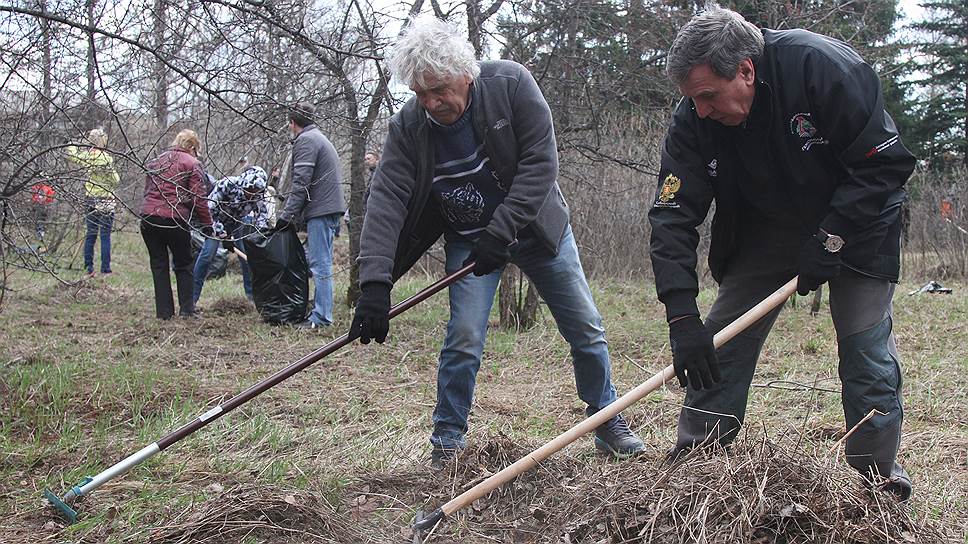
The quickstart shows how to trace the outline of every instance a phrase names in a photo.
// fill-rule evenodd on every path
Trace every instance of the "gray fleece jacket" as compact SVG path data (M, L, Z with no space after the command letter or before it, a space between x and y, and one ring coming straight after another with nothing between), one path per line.
M279 216L279 220L303 222L325 215L345 212L345 203L342 192L340 167L337 153L333 145L319 130L315 125L308 125L293 139L291 191Z
M525 227L555 255L569 221L568 208L557 184L558 159L551 111L532 75L520 64L501 60L480 62L481 71L471 87L475 137L485 146L492 172L504 184L510 182L510 191L494 213L485 231L510 244ZM391 284L406 272L443 233L446 223L431 193L435 161L428 116L414 96L391 119L382 157L369 189L359 255L360 283L379 282Z

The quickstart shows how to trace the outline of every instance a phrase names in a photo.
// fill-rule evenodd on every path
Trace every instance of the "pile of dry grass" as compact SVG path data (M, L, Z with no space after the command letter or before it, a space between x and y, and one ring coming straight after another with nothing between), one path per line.
M755 443L741 443L727 455L698 450L672 467L651 467L635 463L615 466L597 507L586 516L576 515L577 522L569 524L567 534L572 542L598 541L602 535L616 542L697 542L720 543L745 542L828 542L835 543L943 542L942 536L924 522L914 522L908 508L891 495L873 490L855 471L837 459L819 457L787 449L765 439Z
M915 542L929 544L948 542L937 525L912 515L912 505L900 503L891 495L875 490L841 459L804 450L793 438L774 441L763 436L740 438L728 452L699 449L670 467L658 451L622 463L560 454L442 522L426 536L424 542L502 542L610 544L627 543L847 543L858 544ZM349 543L409 541L415 509L432 510L533 450L500 435L465 450L446 471L436 473L425 467L363 476L345 488L341 503L334 505L311 493L247 487L186 509L172 521L153 532L157 543L238 542L248 534L272 542L332 542Z
M253 304L244 297L237 296L235 297L223 297L218 299L211 303L207 310L211 314L219 316L236 315L240 315L245 314L253 310Z
M284 490L277 487L245 485L225 492L216 497L186 508L163 526L154 528L148 542L160 544L227 543L249 542L248 538L277 543L334 543L367 541L355 524L351 522L321 495L302 491Z
M589 463L561 454L442 523L429 538L429 542L444 542L477 534L481 541L596 543L728 543L739 542L828 543L946 542L943 532L927 521L913 519L909 505L901 504L892 496L875 490L840 459L803 451L791 440L783 444L762 437L740 439L728 453L699 450L672 466L665 465L659 452L621 463ZM415 474L366 478L366 485L396 495L416 491L428 509L436 507L530 451L502 437L465 452L448 473L430 481Z

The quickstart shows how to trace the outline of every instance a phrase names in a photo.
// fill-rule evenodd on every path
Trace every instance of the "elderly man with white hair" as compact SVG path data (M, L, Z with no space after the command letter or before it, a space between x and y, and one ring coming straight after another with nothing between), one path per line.
M372 339L382 343L388 335L391 286L443 234L448 273L474 261L474 272L449 287L450 319L439 359L437 404L433 416L431 467L442 468L466 443L467 422L486 335L488 317L504 266L511 261L521 268L543 297L571 351L579 399L585 402L590 415L617 399L610 375L610 361L602 323L582 269L566 205L557 183L558 162L551 111L529 70L511 61L476 61L472 46L449 25L433 18L417 21L397 42L388 60L394 77L417 94L392 118L381 161L372 180L363 227L359 260L361 294L350 332L365 344ZM620 415L595 431L595 447L618 457L628 457L645 448Z

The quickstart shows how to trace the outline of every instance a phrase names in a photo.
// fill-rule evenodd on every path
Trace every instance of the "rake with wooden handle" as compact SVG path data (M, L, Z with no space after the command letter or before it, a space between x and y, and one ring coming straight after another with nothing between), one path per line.
M674 366L670 365L612 403L540 447L441 506L426 516L418 512L414 524L414 540L419 542L423 532L433 527L446 517L451 515L537 465L544 460L586 434L591 432L633 404L660 387L675 376ZM784 285L720 331L714 337L714 345L718 348L781 304L796 292L797 276Z

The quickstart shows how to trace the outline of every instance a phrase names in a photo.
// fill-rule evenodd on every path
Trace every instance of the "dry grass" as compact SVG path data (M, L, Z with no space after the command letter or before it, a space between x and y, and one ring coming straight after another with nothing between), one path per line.
M889 542L934 544L948 541L938 523L913 517L911 509L885 494L875 491L856 473L835 458L802 450L802 438L792 433L773 441L761 430L739 440L729 452L697 451L671 466L650 455L623 463L591 461L568 455L557 456L437 526L424 537L424 542L480 541L554 543L711 543L755 542L876 544ZM207 501L189 506L165 525L152 530L151 543L236 542L251 534L275 542L380 542L409 537L407 522L412 519L414 505L432 508L490 476L528 452L524 445L499 435L462 453L445 471L434 473L422 468L360 476L345 489L342 502L334 506L318 493L290 491L274 486L240 486Z
M274 486L244 486L220 493L216 498L188 507L173 516L171 520L151 530L148 541L156 544L235 543L250 539L257 540L270 539L274 542L287 543L318 543L363 542L365 538L356 523L337 513L336 508L320 495L299 490L284 490Z
M264 325L242 296L238 275L207 283L200 320L154 321L143 249L120 235L116 276L87 282L75 292L32 277L0 313L0 537L0 542L407 542L415 510L433 508L582 419L567 349L546 314L536 329L516 335L494 330L489 336L470 423L469 448L454 471L438 475L426 469L437 354L446 316L446 301L440 296L394 320L388 344L345 348L94 493L80 505L82 522L66 528L39 496L43 486L59 492L156 439L211 406L344 332L349 314L339 308L336 327L319 335ZM805 304L783 311L762 355L748 409L749 431L727 456L705 454L670 469L661 464L665 448L672 443L681 392L672 386L654 393L625 413L650 450L636 461L613 463L596 455L590 442L583 439L512 484L442 524L429 539L433 542L906 542L965 542L968 537L968 372L968 287L954 282L955 295L906 296L923 278L900 285L895 302L896 330L905 371L905 426L900 460L915 481L915 496L905 509L870 492L843 462L826 454L844 433L830 315L810 317ZM648 284L596 283L596 297L606 321L617 390L627 391L669 363L663 315ZM394 291L401 298L429 282L418 277ZM706 288L699 298L707 308L714 291ZM780 381L808 385L791 390L778 387Z

